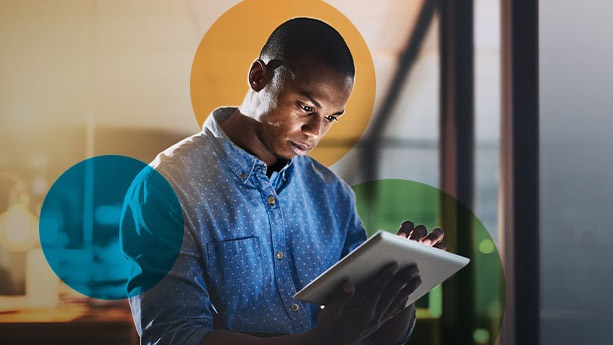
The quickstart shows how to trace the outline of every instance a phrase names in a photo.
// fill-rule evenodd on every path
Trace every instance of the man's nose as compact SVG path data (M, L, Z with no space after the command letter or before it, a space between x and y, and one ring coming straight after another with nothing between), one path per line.
M306 134L310 136L313 136L318 137L322 135L323 129L323 122L321 118L317 115L315 114L311 114L307 119L305 123L302 126L302 131Z

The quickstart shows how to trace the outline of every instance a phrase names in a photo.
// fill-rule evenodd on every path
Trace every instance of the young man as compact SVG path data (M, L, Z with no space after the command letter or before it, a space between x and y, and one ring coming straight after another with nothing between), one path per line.
M395 266L382 267L379 274L358 290L348 282L340 286L325 309L292 299L293 294L367 239L357 214L352 190L331 171L307 156L343 113L353 87L355 72L352 56L342 37L332 27L315 19L297 18L285 22L272 33L248 72L249 90L239 108L219 108L207 119L202 132L184 140L159 155L152 165L171 185L181 203L182 210L168 211L162 193L156 193L147 176L140 176L134 183L126 199L122 229L125 251L138 268L128 287L141 293L129 299L142 344L402 344L409 338L415 319L414 306L405 307L406 298L421 284L416 266L399 271ZM130 246L145 232L162 238L173 224L184 224L183 245L172 270L152 289L142 288L147 276L155 275L155 258L142 254L142 246ZM404 222L398 234L441 247L442 231L437 230L428 235L425 227ZM137 216L152 213L152 218Z

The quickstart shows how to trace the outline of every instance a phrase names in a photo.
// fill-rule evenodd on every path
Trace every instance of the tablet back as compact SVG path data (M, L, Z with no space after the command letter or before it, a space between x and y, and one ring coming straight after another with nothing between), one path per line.
M410 297L408 303L413 303L432 289L454 274L469 263L470 259L406 239L396 235L382 231L379 231L369 239L294 295L297 300L326 305L327 300L346 278L358 287L371 277L375 276L384 267L394 262L398 264L401 269L415 263L418 267L422 283Z

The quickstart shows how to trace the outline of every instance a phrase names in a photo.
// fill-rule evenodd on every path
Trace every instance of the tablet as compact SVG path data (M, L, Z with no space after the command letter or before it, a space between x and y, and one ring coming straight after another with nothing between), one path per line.
M340 285L346 278L358 287L369 278L374 276L390 263L397 263L400 269L415 263L418 267L422 283L409 297L408 304L413 303L432 289L457 272L469 263L469 259L446 251L423 244L380 230L345 257L320 275L293 296L299 300L319 304L326 304L328 298Z

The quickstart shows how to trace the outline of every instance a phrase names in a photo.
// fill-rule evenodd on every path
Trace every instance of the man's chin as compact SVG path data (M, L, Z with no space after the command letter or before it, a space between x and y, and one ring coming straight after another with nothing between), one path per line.
M277 159L277 160L282 162L286 162L290 161L298 155L295 154L277 154L275 155Z

